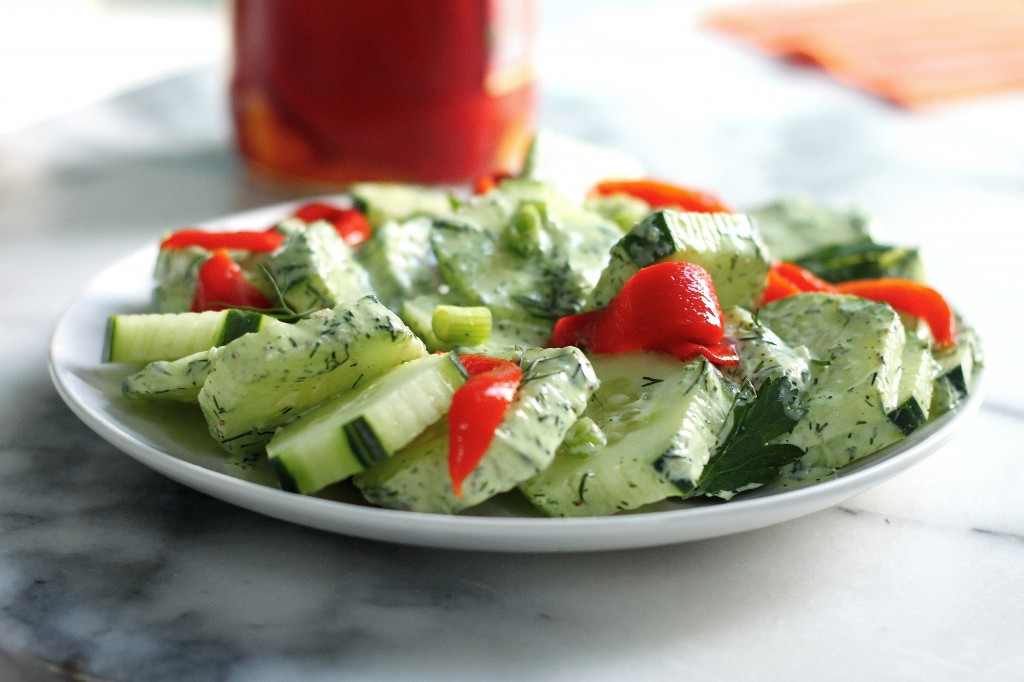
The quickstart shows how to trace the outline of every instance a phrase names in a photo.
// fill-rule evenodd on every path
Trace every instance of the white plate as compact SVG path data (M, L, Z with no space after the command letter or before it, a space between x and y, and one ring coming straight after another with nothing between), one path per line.
M511 495L491 502L469 515L447 516L372 508L338 492L333 499L298 495L280 490L266 467L232 460L209 436L199 411L186 405L162 405L125 400L119 388L130 367L100 363L107 316L116 313L148 311L152 285L151 276L156 246L131 255L102 272L63 316L55 331L50 348L50 371L58 391L76 415L103 438L143 464L180 483L243 508L299 524L348 535L399 543L446 548L515 552L563 552L623 549L686 542L760 528L829 508L888 479L938 450L949 441L981 403L981 381L962 408L929 424L906 439L847 467L836 478L797 489L762 489L743 494L731 501L666 504L655 510L603 518L555 519L534 516L526 503ZM271 224L294 206L294 202L240 214L203 226L212 229L256 229Z

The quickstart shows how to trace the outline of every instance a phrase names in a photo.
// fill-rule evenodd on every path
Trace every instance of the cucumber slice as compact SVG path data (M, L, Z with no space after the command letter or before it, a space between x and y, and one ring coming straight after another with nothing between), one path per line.
M332 307L340 303L353 301L372 293L367 273L355 259L352 250L341 238L333 226L325 221L318 221L301 230L290 233L281 247L269 260L269 271L286 304L294 311L301 315L313 310Z
M759 301L765 285L769 262L759 235L746 216L739 214L682 212L666 209L653 212L626 234L611 248L609 261L587 301L587 309L604 307L621 289L627 280L641 268L663 261L689 261L704 267L711 275L720 305L724 308L738 306L750 309Z
M351 186L349 190L355 206L363 212L374 228L390 221L402 221L418 216L442 216L452 211L452 199L447 192L422 186L394 183L358 183Z
M880 449L904 436L887 415L899 406L900 367L907 335L899 316L890 306L856 297L814 293L791 296L766 305L759 311L759 319L789 344L805 344L812 355L811 368L812 376L804 397L805 417L781 441L801 447L806 453L799 464L806 469L835 469Z
M426 294L407 299L402 302L400 310L400 316L407 325L423 340L430 351L445 350L451 350L451 346L444 343L435 335L432 326L433 312L436 306L441 304L446 300L440 294Z
M124 314L111 316L108 320L103 359L107 362L142 364L158 361L172 361L210 348L224 345L247 333L256 332L271 324L284 324L273 318L256 312L228 309L221 311L215 311L154 314Z
M371 296L355 302L316 312L293 325L283 325L238 338L221 351L199 394L199 401L212 435L231 453L243 455L259 453L276 429L328 399L361 386L403 362L427 355L424 345L399 318Z
M154 300L157 313L171 313L186 312L190 310L200 269L203 264L210 256L210 251L194 246L180 249L160 249L157 256L153 276L155 281Z
M390 221L375 228L370 239L355 252L355 257L368 273L371 285L379 298L393 310L397 310L403 300L436 290L440 283L436 260L430 246L431 219L427 217L419 217L402 222Z
M605 445L589 456L580 457L580 447L561 448L550 466L519 487L539 510L550 516L585 516L608 515L683 495L682 487L693 489L712 454L735 399L735 388L704 358L684 363L666 354L639 352L590 357L601 384L586 408L583 418L590 418L604 435Z
M804 346L792 347L745 309L734 307L724 311L726 336L734 342L740 361L738 365L721 367L721 372L738 386L748 382L757 391L766 380L782 376L799 391L803 391L810 378L810 353Z
M370 503L392 508L433 513L453 513L472 507L502 492L508 491L546 467L551 461L557 448L584 408L597 383L592 367L582 352L575 348L526 350L520 355L523 377L515 398L478 466L463 482L461 498L453 494L447 463L448 445L447 419L440 421L413 443L355 477L354 482Z
M953 409L970 393L976 369L982 365L984 361L980 341L975 330L958 319L959 327L959 341L955 346L937 351L935 355L938 366L937 375L935 379L931 407L932 416L937 416L948 412Z
M643 177L645 173L643 165L636 157L626 153L547 130L540 130L535 135L526 153L522 177L547 183L570 200L582 203L588 192L597 182L607 179L626 179Z
M905 435L909 435L928 420L934 387L934 380L938 372L938 365L931 352L928 343L908 331L902 357L896 409L888 413L889 420Z
M795 260L814 250L831 245L865 241L870 241L872 222L869 216L858 210L841 210L804 198L791 198L759 206L746 212L755 223L773 259L778 260Z
M652 210L649 204L642 200L622 194L615 194L611 195L592 198L584 204L585 208L599 214L617 224L623 232L627 232L633 228L646 217Z
M158 361L149 363L138 372L126 378L122 384L122 393L128 398L171 400L185 402L197 402L200 391L213 366L220 349L214 348L171 361Z
M455 390L465 382L465 369L454 354L428 356L404 363L354 392L343 394L324 403L279 430L267 445L267 453L285 489L306 494L311 494L344 479L389 456L412 440L446 413Z

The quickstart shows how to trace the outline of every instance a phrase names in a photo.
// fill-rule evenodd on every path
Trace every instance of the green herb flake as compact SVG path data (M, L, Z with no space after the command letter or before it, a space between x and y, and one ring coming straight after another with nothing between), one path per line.
M736 405L732 428L703 471L696 489L698 494L715 495L766 483L777 476L781 468L799 459L805 452L793 444L770 443L775 439L791 430L806 413L800 391L788 378L780 376L766 380L752 401Z

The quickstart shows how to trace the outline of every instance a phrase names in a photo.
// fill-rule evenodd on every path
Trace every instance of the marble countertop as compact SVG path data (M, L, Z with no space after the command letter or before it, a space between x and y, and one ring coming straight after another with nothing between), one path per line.
M659 3L639 4L626 16L615 2L600 2L581 15L555 13L541 48L544 125L638 153L654 174L710 188L740 207L787 195L805 195L841 206L858 205L878 218L893 241L921 245L934 281L980 328L988 356L989 389L980 410L954 441L920 464L835 508L775 526L715 539L643 550L555 555L447 551L386 544L310 530L230 506L163 478L114 449L75 418L57 395L46 372L47 346L56 321L98 269L153 241L164 231L287 197L246 177L232 151L223 100L223 70L213 62L0 137L0 286L9 292L0 380L0 680L276 681L354 679L675 679L686 676L727 679L1020 680L1024 672L1024 406L1018 344L1024 333L1016 274L1024 251L1024 96L1010 95L909 113L837 84L813 69L763 58L695 28L691 16L659 16ZM672 64L670 78L650 66Z

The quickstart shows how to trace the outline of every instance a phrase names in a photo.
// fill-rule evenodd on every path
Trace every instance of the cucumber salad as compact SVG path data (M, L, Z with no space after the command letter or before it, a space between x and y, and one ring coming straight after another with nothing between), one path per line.
M710 194L646 178L635 159L546 132L536 134L520 173L479 179L472 191L383 183L356 184L345 197L305 203L273 224L226 232L179 230L162 241L154 268L154 312L110 317L103 360L128 364L122 390L127 400L190 402L227 456L268 462L286 491L321 496L338 485L358 491L368 505L446 515L468 510L497 495L522 496L541 516L603 516L697 497L723 500L764 485L792 485L832 477L838 469L898 441L964 402L983 357L975 332L927 283L918 250L880 241L866 215L801 200L787 200L739 211Z

